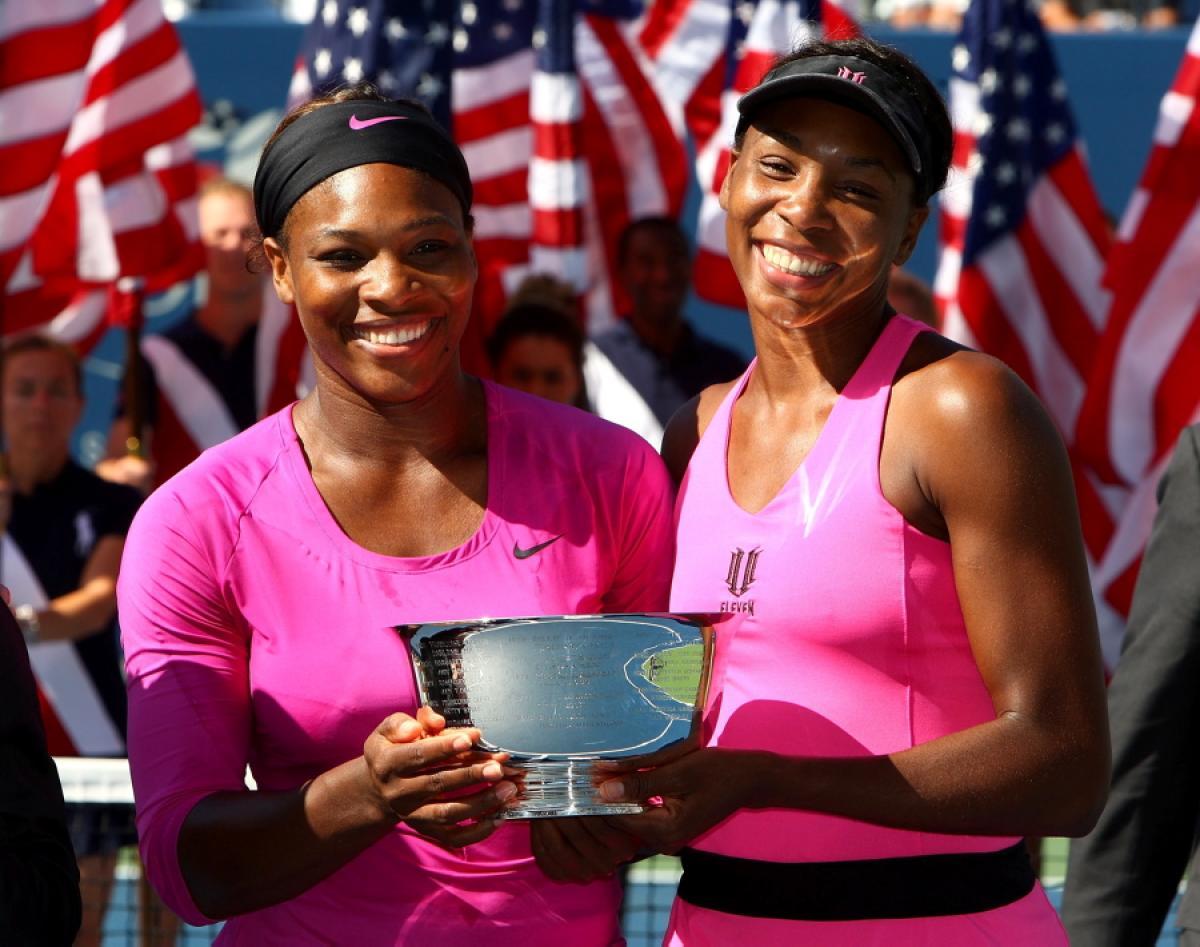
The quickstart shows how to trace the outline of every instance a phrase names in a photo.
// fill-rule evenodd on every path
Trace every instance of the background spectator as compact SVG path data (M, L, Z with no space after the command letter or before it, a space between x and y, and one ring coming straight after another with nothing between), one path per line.
M18 626L9 610L0 606L0 692L5 696L0 702L0 794L0 927L6 943L18 947L57 947L71 944L80 925L81 907L78 870L65 826L63 796L58 774L48 752L39 713L36 686ZM7 489L0 496L0 516L7 518Z
M531 303L555 309L570 317L581 329L585 321L581 310L577 292L570 284L550 274L534 273L524 278L510 296L505 307L506 312L526 303Z
M879 0L874 11L876 17L899 29L907 29L915 27L949 31L955 31L960 27L963 14L968 4L963 0Z
M1196 847L1200 799L1200 761L1195 738L1200 712L1196 683L1200 676L1200 586L1195 575L1200 556L1200 426L1185 429L1158 489L1160 505L1137 582L1121 657L1107 692L1113 747L1113 777L1108 803L1093 833L1072 844L1063 902L1063 918L1073 945L1082 947L1149 947L1156 943L1181 878ZM1188 887L1178 913L1182 947L1200 946L1200 866L1193 860Z
M124 404L109 433L107 457L95 467L104 478L136 486L145 493L183 468L203 450L250 426L257 420L256 369L257 329L263 306L264 278L247 268L247 252L257 232L251 192L245 186L221 177L205 183L199 201L200 234L206 253L207 296L200 307L164 333L142 338L141 393L146 425L141 437L151 461L129 455L126 445L132 431Z
M696 333L685 319L684 307L689 287L691 261L687 239L676 221L665 217L647 217L633 221L622 234L618 246L618 278L632 302L630 312L613 327L594 336L585 356L584 373L593 410L604 418L634 429L656 447L661 443L663 428L677 409L707 386L734 379L745 369L745 360L737 353Z
M1048 29L1064 31L1077 30L1101 31L1134 29L1140 26L1151 29L1160 29L1178 25L1180 18L1177 0L1044 0L1038 10L1042 20Z
M498 322L488 342L488 351L495 378L501 384L557 402L587 409L588 405L583 383L583 334L578 324L560 309L529 302L510 308Z
M33 651L33 665L40 675L53 673L53 706L44 705L49 747L53 755L124 755L126 700L114 619L116 579L126 531L140 500L134 489L104 481L72 461L69 451L70 438L83 407L79 361L69 346L32 335L10 344L4 353L3 406L12 501L0 510L0 528L4 528L3 575L13 594L14 612ZM83 808L73 812L70 828L83 884L96 896L88 898L79 944L97 944L118 848L134 841L133 825L110 826L100 811ZM69 649L45 647L48 642L70 643Z

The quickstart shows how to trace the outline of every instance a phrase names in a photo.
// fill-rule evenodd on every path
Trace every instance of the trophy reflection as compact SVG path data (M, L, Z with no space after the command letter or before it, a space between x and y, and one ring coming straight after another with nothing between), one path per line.
M687 750L696 740L708 687L718 614L671 613L564 616L441 622L396 626L409 645L420 699L446 718L449 727L477 727L482 733L480 749L511 754L508 765L520 771L521 792L500 815L508 820L643 812L640 804L602 802L596 790L595 765L598 761L655 764Z

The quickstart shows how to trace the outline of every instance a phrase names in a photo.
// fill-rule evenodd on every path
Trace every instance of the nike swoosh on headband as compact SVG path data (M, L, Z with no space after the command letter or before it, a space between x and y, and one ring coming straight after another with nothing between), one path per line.
M526 559L534 555L563 537L560 536L553 537L549 540L526 549L521 549L517 543L514 543L513 550L513 556L518 559Z
M359 120L354 114L349 119L349 127L353 130L361 130L383 122L398 120L405 120L408 116L384 116L366 120Z

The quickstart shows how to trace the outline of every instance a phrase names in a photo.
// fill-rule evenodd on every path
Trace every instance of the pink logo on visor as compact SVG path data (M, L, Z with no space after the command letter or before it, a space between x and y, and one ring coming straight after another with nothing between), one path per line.
M407 116L386 116L365 120L359 120L356 115L352 115L349 120L349 126L353 131L362 130L384 122L399 120L404 120Z

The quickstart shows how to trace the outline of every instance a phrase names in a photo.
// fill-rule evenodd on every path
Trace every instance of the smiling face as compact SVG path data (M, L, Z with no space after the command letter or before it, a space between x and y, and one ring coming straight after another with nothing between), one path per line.
M278 294L285 303L295 303L314 358L319 381L373 402L398 403L416 400L459 371L458 346L468 318L477 274L476 262L460 204L448 188L415 170L387 164L366 164L339 172L305 194L288 213L285 245L273 238L263 241Z
M913 206L913 179L898 145L881 125L857 111L820 99L795 98L763 107L749 128L721 189L721 205L727 212L726 230L729 253L753 315L785 329L822 324L849 317L875 318L883 311L890 265L903 262L911 252L929 209Z

